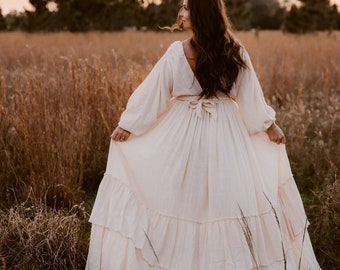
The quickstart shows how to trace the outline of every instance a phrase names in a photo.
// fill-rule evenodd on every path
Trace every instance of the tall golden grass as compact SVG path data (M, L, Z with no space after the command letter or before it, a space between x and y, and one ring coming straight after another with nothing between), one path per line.
M0 33L0 146L0 206L8 209L29 197L55 209L70 208L86 199L88 194L95 191L105 169L110 134L114 128L130 94L146 75L171 42L188 37L188 33L97 33L75 34L68 33L48 34ZM340 269L340 264L340 229L340 180L338 174L340 155L339 141L340 135L340 55L339 51L340 33L334 32L330 35L325 33L297 36L276 32L244 33L236 33L250 54L267 99L277 111L279 124L284 130L288 139L287 146L294 174L305 203L306 209L311 222L310 231L318 258L324 269ZM6 258L5 250L1 250L0 259ZM19 215L23 211L13 208Z
M84 239L86 226L85 220L89 217L82 205L75 205L71 210L58 210L49 208L42 204L29 205L27 202L14 207L8 211L0 211L0 269L32 270L45 269L43 270L72 269L84 269L87 253L87 245Z

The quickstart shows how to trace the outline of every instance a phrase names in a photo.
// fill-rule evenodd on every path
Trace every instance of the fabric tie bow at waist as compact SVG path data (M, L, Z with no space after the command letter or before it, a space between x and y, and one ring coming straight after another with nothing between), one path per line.
M195 111L195 113L198 118L202 118L202 112L203 110L209 113L211 117L215 120L217 117L216 103L210 100L206 99L201 99L197 100L193 100L189 101L189 108L194 109Z
M196 115L198 118L202 118L202 112L208 112L212 119L216 120L217 118L217 113L216 104L224 100L226 100L230 98L224 96L222 97L208 99L202 98L200 98L196 96L180 96L182 97L178 97L175 99L182 101L187 101L188 103L189 108L194 110Z

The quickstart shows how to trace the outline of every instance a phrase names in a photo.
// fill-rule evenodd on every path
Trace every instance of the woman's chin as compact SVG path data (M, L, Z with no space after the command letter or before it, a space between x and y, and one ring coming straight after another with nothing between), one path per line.
M182 23L181 25L181 29L184 30L191 30L191 27Z

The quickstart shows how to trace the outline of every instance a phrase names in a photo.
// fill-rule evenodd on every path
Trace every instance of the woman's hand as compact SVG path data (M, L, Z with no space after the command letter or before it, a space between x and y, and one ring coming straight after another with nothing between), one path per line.
M269 139L273 142L274 142L278 144L282 143L284 144L286 143L286 139L283 132L280 127L273 123L266 131L267 135L268 133Z
M129 137L131 133L128 131L121 128L122 127L117 126L110 137L111 137L112 140L117 141L123 142L127 140Z

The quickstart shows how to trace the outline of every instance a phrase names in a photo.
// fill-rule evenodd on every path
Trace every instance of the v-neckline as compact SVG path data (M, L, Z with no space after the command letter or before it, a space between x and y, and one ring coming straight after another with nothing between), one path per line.
M184 64L193 77L193 84L197 84L201 91L204 91L201 89L203 89L195 75L195 73L193 69L191 67L185 54L184 45L182 41L178 41L180 47L181 47L180 51L181 50L182 55L184 58L184 60L182 60L186 63Z
M195 72L194 71L191 67L187 57L185 53L184 45L183 41L179 41L180 43L182 52L185 59L186 65L190 70L193 75L195 76Z

